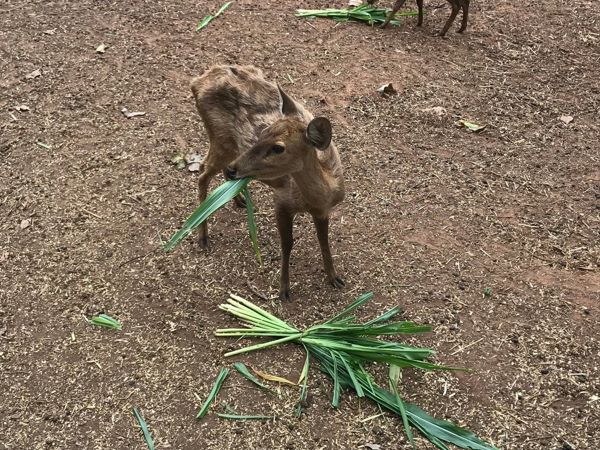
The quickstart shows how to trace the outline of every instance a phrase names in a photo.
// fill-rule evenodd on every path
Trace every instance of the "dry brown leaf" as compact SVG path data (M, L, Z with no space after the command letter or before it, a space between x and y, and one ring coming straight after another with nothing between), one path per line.
M23 230L27 228L31 225L31 219L23 219L20 224L20 229Z
M274 375L269 374L255 369L252 369L254 373L265 380L270 381L296 386L298 384L285 378Z
M96 49L95 51L98 53L105 53L106 49L107 48L105 44L100 44Z

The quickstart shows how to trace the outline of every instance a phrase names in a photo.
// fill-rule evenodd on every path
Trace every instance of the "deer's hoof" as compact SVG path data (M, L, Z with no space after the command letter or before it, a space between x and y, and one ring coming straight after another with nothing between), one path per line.
M280 301L288 301L290 300L290 296L289 289L284 289L279 291L279 297Z
M340 289L344 287L345 287L345 283L340 277L336 276L330 280L330 284L335 288Z
M209 248L208 236L204 236L204 237L199 238L198 243L199 248L203 250L205 250Z

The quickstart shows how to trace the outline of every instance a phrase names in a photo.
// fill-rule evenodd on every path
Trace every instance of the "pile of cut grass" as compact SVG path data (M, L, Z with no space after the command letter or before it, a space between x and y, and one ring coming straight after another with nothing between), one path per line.
M389 9L379 8L375 8L365 3L354 8L348 9L316 9L312 10L302 9L298 9L295 14L297 17L312 18L318 17L323 18L329 18L339 22L356 21L366 23L372 26L377 25L382 25L390 11ZM410 11L406 12L399 12L395 14L393 19L389 23L393 25L399 25L400 21L396 19L398 17L418 15L416 11Z
M481 450L498 450L477 437L473 433L450 422L433 418L420 408L401 399L397 385L401 368L412 368L426 370L464 370L436 364L428 359L435 352L431 349L410 346L397 342L378 339L378 336L393 336L431 331L430 327L407 321L389 322L400 312L400 308L393 308L376 318L364 323L358 323L352 313L371 299L374 295L370 292L359 297L339 314L324 323L313 326L302 332L247 300L232 294L225 304L218 307L238 318L245 324L243 328L217 329L215 335L221 337L237 337L271 338L272 340L229 352L224 356L233 356L291 342L302 345L306 351L306 360L300 377L301 393L296 412L297 417L301 414L308 387L308 374L311 356L318 362L322 371L333 379L332 406L339 407L342 389L353 389L359 397L367 397L381 407L400 416L409 441L415 446L412 427L439 449L448 450L447 444L452 444L464 449ZM390 378L390 390L379 386L367 368L370 363L382 363L389 366Z

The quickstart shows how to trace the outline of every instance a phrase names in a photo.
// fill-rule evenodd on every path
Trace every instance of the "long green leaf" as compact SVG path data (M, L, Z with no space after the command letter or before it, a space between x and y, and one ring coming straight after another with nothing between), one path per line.
M207 197L185 222L181 230L174 234L163 246L164 251L170 251L183 239L189 235L191 231L201 224L211 215L240 193L248 184L252 179L248 177L243 179L229 180L222 184L213 191Z
M373 298L374 295L373 292L368 292L363 294L356 299L341 312L326 322L326 324L334 323L339 321L364 304Z
M254 216L254 205L251 198L250 192L247 186L242 190L245 199L247 212L247 218L248 228L249 234L254 251L257 259L261 268L263 267L263 263L261 254L258 242L257 233L257 228Z
M391 392L395 395L398 406L399 411L402 419L405 432L409 441L414 449L416 449L416 446L404 405L404 403L400 397L398 387L401 372L401 368L394 365L390 365L389 372L389 383Z
M135 406L133 409L133 413L143 433L144 438L149 450L153 450L155 449L153 440L147 425L140 412Z
M333 369L332 376L334 383L332 401L332 406L337 409L339 406L341 390L341 386L340 381L338 374L338 363L336 355L333 351L330 350L331 357L333 361Z
M365 323L365 325L373 325L391 320L392 318L402 311L399 307L393 307L393 308L389 310L380 316L370 321Z
M296 417L301 417L305 402L306 402L307 396L308 375L310 362L310 353L306 347L305 348L306 355L305 362L301 374L299 378L298 384L302 383L300 397L296 407L295 414Z
M200 419L204 417L208 411L212 403L216 397L224 381L227 377L229 373L229 369L225 368L222 368L216 379L207 399L197 414L196 419Z

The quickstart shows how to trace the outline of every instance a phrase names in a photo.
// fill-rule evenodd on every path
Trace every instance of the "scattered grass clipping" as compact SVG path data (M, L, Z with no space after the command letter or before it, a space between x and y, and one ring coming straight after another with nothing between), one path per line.
M149 450L153 450L155 449L153 440L146 423L138 409L135 406L133 409L133 413L143 433L144 438Z
M121 330L123 325L117 320L105 314L101 314L94 317L89 321L94 325L112 329Z
M253 415L242 415L223 413L217 413L217 416L220 418L232 420L275 420L276 416Z
M373 298L373 293L366 293L358 298L340 313L331 319L302 331L295 328L247 300L233 294L219 308L237 317L244 322L245 328L219 329L214 333L221 337L250 337L271 338L271 340L230 352L224 356L230 356L268 348L280 344L292 342L303 345L308 355L318 362L321 370L331 377L334 385L332 403L337 408L344 389L351 389L375 402L379 407L389 410L402 418L409 441L415 443L410 426L416 429L437 448L447 450L447 444L453 444L463 449L480 450L498 450L491 445L479 439L471 432L448 421L435 419L417 406L403 401L400 397L397 385L401 369L409 367L426 370L463 370L432 363L428 359L434 353L431 349L409 346L399 342L378 339L378 336L393 336L431 331L429 327L406 321L388 323L399 311L397 307L368 322L358 323L352 312ZM365 363L382 363L393 367L390 376L390 390L380 387L365 367ZM299 381L306 382L309 362L307 358ZM299 415L303 410L297 406L295 413ZM307 394L301 391L301 399Z
M295 15L298 17L312 18L317 17L333 19L338 22L356 21L366 23L372 26L383 24L390 10L388 9L376 8L367 4L363 4L351 9L334 9L330 8L321 10L317 9L312 10L302 9L298 9ZM401 22L395 18L399 17L408 16L413 16L417 15L417 11L411 11L407 12L398 12L389 23L398 26Z
M216 379L211 391L207 399L197 414L196 419L202 419L206 414L217 395L229 373L229 369L225 368L222 368Z
M222 5L218 11L213 15L206 15L198 24L195 31L197 32L206 27L209 23L215 19L225 11L225 10L234 2L230 1Z

